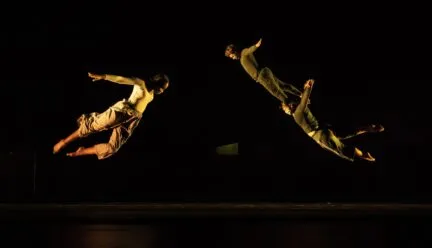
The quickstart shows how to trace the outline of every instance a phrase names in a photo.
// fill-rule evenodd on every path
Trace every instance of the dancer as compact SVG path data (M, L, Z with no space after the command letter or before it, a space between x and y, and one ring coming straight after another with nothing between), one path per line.
M107 158L115 154L131 135L141 120L142 115L149 103L153 101L155 95L162 94L169 86L169 79L167 75L163 74L156 74L152 76L146 81L136 77L130 78L108 74L102 74L88 73L88 76L94 81L104 80L125 85L133 86L132 92L128 99L124 99L111 106L103 113L94 112L89 114L83 114L77 119L78 129L65 138L60 140L53 148L53 154L57 154L70 143L76 140L87 136L93 133L99 132L111 129L112 133L108 143L103 143L88 147L80 147L74 152L67 153L66 155L71 157L87 155L96 155L99 160Z
M323 148L334 153L339 156L350 161L353 161L357 158L373 162L375 159L369 152L365 152L356 147L346 145L342 141L356 136L361 134L379 132L385 131L383 125L370 125L364 128L362 128L353 134L347 136L341 137L336 136L335 132L328 128L321 128L317 120L306 106L307 101L309 98L315 81L311 79L305 83L300 103L295 102L287 103L282 103L282 108L285 113L292 116L297 124L313 139Z

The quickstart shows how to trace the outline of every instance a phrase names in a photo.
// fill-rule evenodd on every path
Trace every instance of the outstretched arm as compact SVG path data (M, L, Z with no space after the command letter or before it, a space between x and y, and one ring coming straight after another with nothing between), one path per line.
M108 74L100 74L90 73L89 71L88 76L94 80L92 81L104 80L120 84L127 85L140 85L143 83L142 80L138 80L134 78L130 78L116 75Z
M309 79L305 84L304 86L304 90L301 96L301 100L300 103L296 109L296 113L297 111L301 112L304 112L306 107L309 100L310 95L314 84L314 80L313 79Z
M245 52L246 54L253 53L257 50L257 48L261 46L262 39L260 39L257 43L253 45L248 48L245 49Z

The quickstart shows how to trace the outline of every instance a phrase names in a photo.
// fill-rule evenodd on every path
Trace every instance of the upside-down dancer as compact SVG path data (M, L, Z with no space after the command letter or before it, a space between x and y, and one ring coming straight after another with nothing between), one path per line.
M363 151L356 147L344 144L342 141L356 136L361 134L379 132L385 131L383 125L370 125L364 128L359 129L353 134L343 137L338 137L332 129L325 127L320 127L320 126L317 120L306 106L314 84L314 80L310 79L304 85L304 90L302 94L300 103L296 102L286 103L282 103L282 108L285 113L292 116L297 124L313 139L323 148L345 159L352 161L358 158L369 161L375 161L375 158L368 152Z

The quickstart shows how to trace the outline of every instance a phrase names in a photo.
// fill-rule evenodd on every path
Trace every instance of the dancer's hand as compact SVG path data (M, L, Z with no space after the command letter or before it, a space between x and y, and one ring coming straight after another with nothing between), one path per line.
M305 89L312 87L313 83L314 85L314 80L313 79L309 79L308 82L307 80L304 86L304 90Z
M260 47L260 46L262 42L262 38L260 38L260 39L255 45L257 48Z
M92 73L89 72L88 75L91 79L92 78L93 83L95 81L96 81L105 79L105 75L96 74Z

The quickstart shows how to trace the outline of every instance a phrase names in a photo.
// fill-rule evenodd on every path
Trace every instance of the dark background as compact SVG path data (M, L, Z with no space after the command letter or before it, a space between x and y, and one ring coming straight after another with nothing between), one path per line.
M2 65L1 89L3 138L1 144L1 200L5 202L40 201L68 202L102 201L282 201L429 202L432 188L429 182L430 163L427 141L430 137L428 115L429 58L430 53L422 15L411 18L371 8L331 12L313 11L307 7L299 9L261 3L257 6L246 5L238 8L226 3L203 6L189 4L152 6L90 6L78 2L65 6L26 6L24 11L19 8L9 11L14 17L3 21L5 35L1 41ZM95 157L72 158L51 154L53 145L76 128L75 120L80 114L104 110L115 102L129 96L132 88L107 82L92 83L86 75L90 72L143 77L159 70L170 75L171 86L167 92L150 104L134 134L115 156L99 162ZM383 123L386 133L369 135L357 139L358 145L377 157L377 163L346 162L323 150L314 143L279 110L279 103L259 85L249 78L238 63L223 57L225 46L233 42L247 47L253 44L263 37L262 47L255 54L260 65L269 66L279 78L301 87L307 78L314 78L316 83L312 96L312 110L320 120L347 129L370 123ZM214 153L216 146L239 142L241 155L237 157L220 157ZM73 150L79 144L90 145L109 137L106 133L87 138L67 148Z

